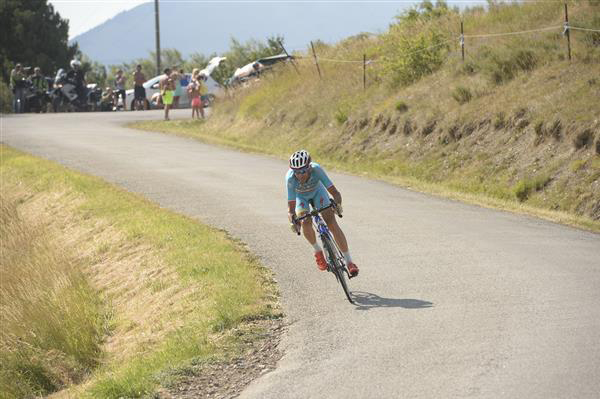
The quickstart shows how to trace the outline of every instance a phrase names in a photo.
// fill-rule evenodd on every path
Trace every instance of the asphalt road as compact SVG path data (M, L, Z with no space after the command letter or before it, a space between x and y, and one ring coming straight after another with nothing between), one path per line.
M313 263L311 246L288 231L284 178L287 168L286 161L209 146L188 139L130 130L121 126L125 121L162 117L158 112L125 112L115 113L3 116L1 141L5 144L102 178L174 210L226 230L243 241L276 273L290 327L282 343L285 353L276 370L253 382L240 396L252 398L600 398L600 235L544 221L433 197L384 183L338 173L328 173L344 197L345 216L340 222L348 238L353 256L362 274L350 282L357 305L349 305L332 276L318 271ZM189 110L174 112L175 117L188 117Z

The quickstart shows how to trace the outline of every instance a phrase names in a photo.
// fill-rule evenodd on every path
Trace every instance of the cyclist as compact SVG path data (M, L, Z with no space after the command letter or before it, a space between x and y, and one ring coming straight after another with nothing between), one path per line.
M342 200L341 195L320 165L311 161L310 154L305 150L301 150L292 154L289 160L290 168L286 175L286 180L288 196L288 216L292 231L296 233L296 217L300 217L309 212L309 200L312 200L315 207L322 208L330 205L329 192L336 203L339 213L342 214ZM322 212L322 216L332 233L345 259L350 275L354 277L360 271L352 260L345 235L337 223L333 209L330 208ZM321 246L317 241L311 218L306 218L301 222L303 235L314 248L314 254L318 268L323 271L327 269L327 264Z

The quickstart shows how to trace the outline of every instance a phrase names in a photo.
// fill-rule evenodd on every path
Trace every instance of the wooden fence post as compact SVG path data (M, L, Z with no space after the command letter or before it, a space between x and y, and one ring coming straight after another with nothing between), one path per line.
M366 90L366 54L363 54L363 90Z
M279 43L281 47L287 56L289 58L297 73L300 75L300 73L294 61L294 60L289 54L283 45L283 44L280 40Z
M322 77L315 50L313 44L312 40L311 42L310 42L314 58L316 66L319 76L320 79L322 79Z
M571 52L570 33L568 17L568 12L567 3L564 4L565 14L565 33L567 38L568 50L568 58L570 62L571 60Z
M462 57L462 62L464 63L465 56L464 49L464 30L463 21L461 21L461 32L460 41Z

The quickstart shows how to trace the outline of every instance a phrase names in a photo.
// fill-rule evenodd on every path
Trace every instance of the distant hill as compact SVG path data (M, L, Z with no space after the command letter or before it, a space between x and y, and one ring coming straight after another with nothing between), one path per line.
M385 31L403 7L409 7L410 3L384 3L378 2L344 3L177 3L161 2L160 9L161 48L176 48L185 56L196 52L208 55L214 52L219 53L228 50L231 36L243 42L251 38L262 40L271 35L284 35L286 46L292 49L306 48L310 40L320 39L326 42L333 42L361 32L376 32ZM91 30L72 39L79 44L80 50L94 60L107 65L117 64L148 56L149 52L155 50L154 3L145 3L120 14Z

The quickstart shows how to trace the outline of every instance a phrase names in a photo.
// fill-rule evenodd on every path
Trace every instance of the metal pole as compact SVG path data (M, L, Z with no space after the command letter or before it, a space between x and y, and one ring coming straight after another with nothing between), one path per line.
M564 4L565 12L565 33L567 37L568 49L568 58L570 62L571 60L571 52L570 33L568 17L568 12L567 3Z
M465 54L464 51L464 32L463 21L461 21L461 33L460 40L462 56L462 62L464 63Z
M321 72L319 66L318 61L315 50L313 44L312 40L311 42L310 42L313 54L315 61L316 66L320 79L322 79Z
M283 44L280 40L279 43L281 47L287 56L289 58L297 73L300 75L300 73L294 61L293 57L291 57L283 45Z
M366 90L366 54L363 54L363 89Z
M158 0L154 0L155 6L155 20L156 42L156 59L157 75L161 75L161 60L160 39L159 16L159 7Z

